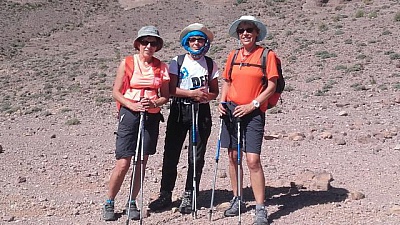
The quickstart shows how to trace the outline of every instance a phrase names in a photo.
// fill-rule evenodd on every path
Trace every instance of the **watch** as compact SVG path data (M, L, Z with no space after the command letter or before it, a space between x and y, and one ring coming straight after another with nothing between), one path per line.
M253 100L252 102L254 107L257 108L261 107L260 106L260 102L256 101L258 100Z

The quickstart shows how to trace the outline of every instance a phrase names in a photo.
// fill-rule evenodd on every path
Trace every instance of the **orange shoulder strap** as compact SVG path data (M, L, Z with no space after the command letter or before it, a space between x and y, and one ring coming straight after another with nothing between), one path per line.
M161 75L161 61L158 59L154 57L153 58L154 61L153 65L153 69L155 77L160 77Z
M134 68L134 59L132 55L125 57L125 76L128 76L126 77L131 78L133 74Z
M121 91L122 94L126 94L125 93L129 88L130 90L130 81L132 77L134 69L134 67L133 56L127 56L125 59L125 68L124 72L123 85Z

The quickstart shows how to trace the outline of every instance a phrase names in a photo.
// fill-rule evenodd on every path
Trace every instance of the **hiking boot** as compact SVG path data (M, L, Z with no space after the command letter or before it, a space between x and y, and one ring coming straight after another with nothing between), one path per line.
M238 216L239 214L239 203L240 205L240 212L242 213L246 211L246 207L245 203L236 196L230 201L230 206L226 211L225 209L224 215L225 217L229 217Z
M129 206L127 202L126 207L126 215L128 215L129 215L129 219L135 220L139 220L140 218L140 212L137 207L135 200L132 200L130 205L130 209L129 209ZM129 214L128 214L128 210L130 210Z
M104 205L103 210L103 219L106 221L111 221L115 220L114 205L114 201L109 200L108 199Z
M182 201L179 207L179 211L183 214L190 214L192 211L192 191L185 191L182 198Z
M164 209L172 205L172 193L161 191L161 192L158 198L149 204L148 206L150 210L155 211Z
M253 225L267 225L269 224L268 221L267 213L265 209L265 207L263 207L259 209L256 209L256 212L254 221Z

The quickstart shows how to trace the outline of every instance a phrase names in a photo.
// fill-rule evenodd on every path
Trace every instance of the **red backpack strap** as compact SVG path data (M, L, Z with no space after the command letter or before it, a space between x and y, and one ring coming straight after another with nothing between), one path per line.
M133 56L127 56L125 59L125 64L123 80L122 86L120 90L121 94L124 95L129 88L130 90L130 81L132 77L134 69ZM120 110L121 106L121 105L118 101L116 102L118 111Z
M263 86L266 88L268 84L267 73L267 62L268 54L270 50L269 48L265 47L262 52L260 59L261 63L261 67L263 75L262 80Z
M161 77L161 61L158 59L154 57L153 58L153 70L155 77Z
M123 85L121 91L122 94L125 94L126 91L131 88L130 85L130 81L132 77L134 69L134 60L133 56L127 56L125 59L125 69L123 81Z

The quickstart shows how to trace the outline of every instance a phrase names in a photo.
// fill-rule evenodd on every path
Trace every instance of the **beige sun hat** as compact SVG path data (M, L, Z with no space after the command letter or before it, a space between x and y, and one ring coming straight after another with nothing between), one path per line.
M229 31L229 35L232 37L239 39L239 37L237 33L237 28L240 23L244 21L252 22L253 23L258 27L260 31L257 37L256 41L258 42L263 40L267 35L267 27L260 21L253 16L241 16L238 20L234 21L230 26Z
M134 46L136 50L139 50L139 39L142 37L149 36L156 37L158 41L158 45L156 51L156 52L160 50L163 46L163 40L159 34L159 33L158 29L154 26L144 26L138 31L138 35L137 37L134 41Z
M214 37L213 33L209 30L202 24L198 23L194 23L189 25L182 30L180 34L180 42L182 42L182 40L189 32L194 31L200 31L204 33L207 37L210 43L211 42L212 42Z

